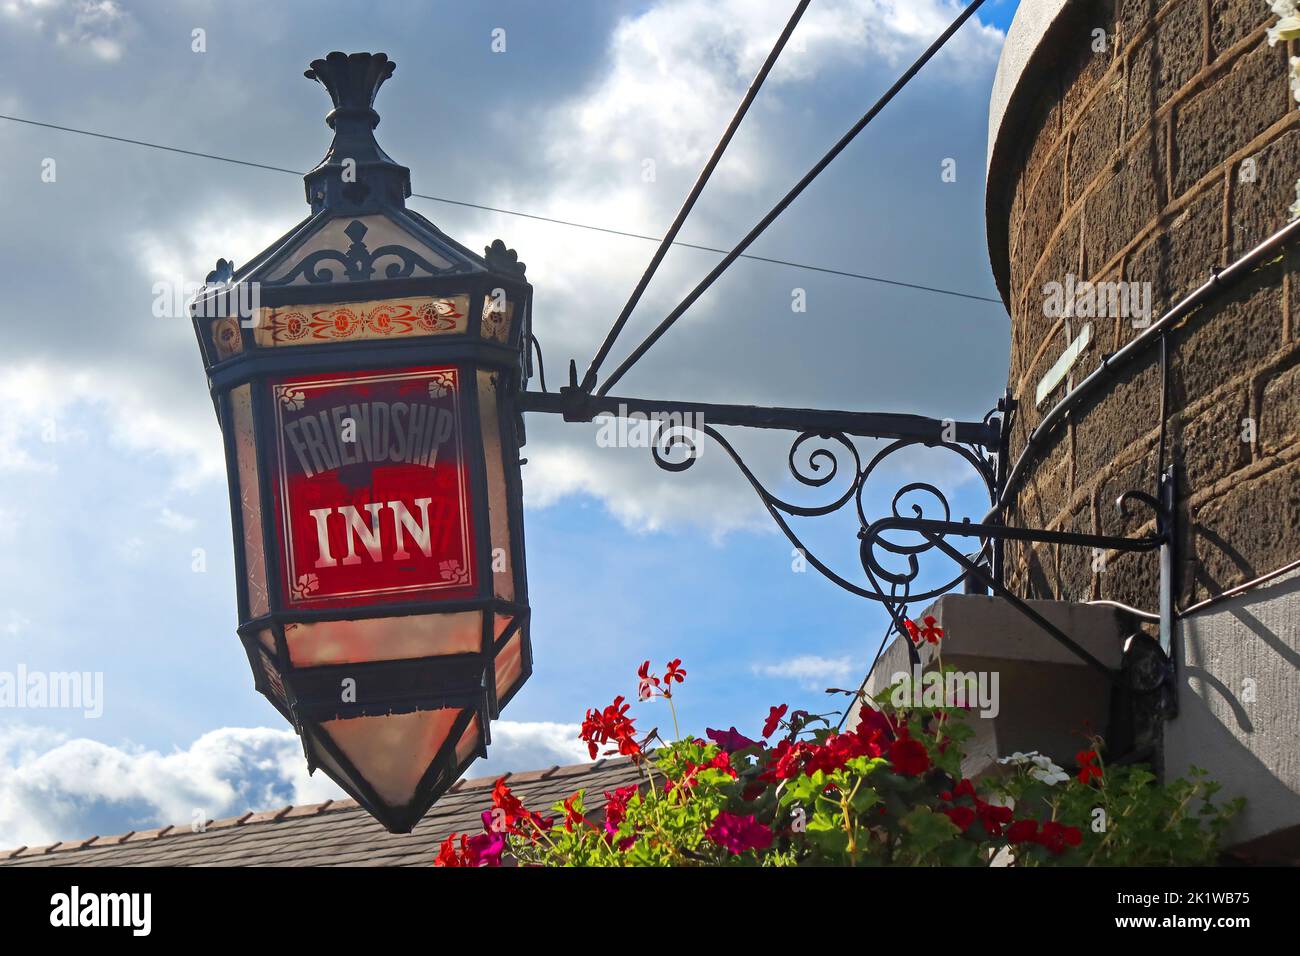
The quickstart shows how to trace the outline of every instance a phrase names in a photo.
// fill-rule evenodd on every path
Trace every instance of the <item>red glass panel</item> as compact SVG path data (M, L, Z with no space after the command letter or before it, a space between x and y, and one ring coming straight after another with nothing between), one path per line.
M276 476L276 527L283 555L282 594L287 607L337 607L471 597L476 588L469 478L463 452L462 372L454 367L311 375L273 382Z

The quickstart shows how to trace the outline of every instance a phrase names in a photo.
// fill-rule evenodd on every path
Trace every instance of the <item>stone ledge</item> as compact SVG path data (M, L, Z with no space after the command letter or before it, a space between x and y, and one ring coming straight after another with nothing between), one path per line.
M946 594L916 618L933 615L945 632L942 649L944 667L988 675L987 688L994 689L993 675L997 674L995 705L982 715L976 706L969 719L976 733L969 743L962 773L971 778L994 770L996 758L1018 751L1038 750L1067 768L1082 745L1085 727L1104 734L1112 703L1108 679L1075 655L1004 599L980 595ZM1110 669L1120 671L1125 631L1120 613L1110 606L1036 600L1026 603ZM912 672L905 642L897 639L883 651L865 690L871 697L892 685L895 674ZM933 670L939 661L935 645L924 644L920 652L923 669ZM856 701L845 720L846 728L856 727L861 702Z

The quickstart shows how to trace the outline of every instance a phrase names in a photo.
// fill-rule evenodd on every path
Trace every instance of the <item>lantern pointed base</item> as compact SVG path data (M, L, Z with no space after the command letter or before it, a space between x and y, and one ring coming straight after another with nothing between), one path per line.
M475 709L448 707L397 714L356 717L304 724L301 736L311 764L324 772L384 826L391 833L409 833L433 804L454 784L475 759L486 754L485 726Z

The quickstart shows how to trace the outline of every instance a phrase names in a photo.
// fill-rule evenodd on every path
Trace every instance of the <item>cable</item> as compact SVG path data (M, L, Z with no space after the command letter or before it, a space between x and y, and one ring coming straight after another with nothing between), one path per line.
M1182 619L1194 613L1233 597L1249 591L1291 571L1300 569L1300 559L1290 563L1247 582L1240 584L1175 613L1176 619ZM1119 602L1108 600L1085 601L1087 605L1099 605L1112 606L1145 620L1159 622L1160 615L1134 608Z
M1160 615L1152 612L1147 612L1113 600L1092 600L1083 603L1092 606L1107 606L1116 608L1141 619L1156 622L1160 621Z
M635 364L717 279L817 177L893 99L983 4L986 0L973 0L953 22L886 92L763 218L642 342L601 386L597 394L604 395Z
M1103 357L1101 364L1081 381L1044 415L1030 434L1005 479L997 502L985 520L1004 509L1015 495L1028 467L1036 457L1040 445L1077 404L1128 363L1144 352L1146 347L1187 316L1225 290L1231 288L1256 269L1272 261L1287 244L1300 237L1300 220L1295 220L1272 235L1224 269L1215 269L1208 280L1170 308L1163 316L1116 352Z
M1250 590L1286 573L1300 568L1300 559L1243 584L1236 586L1209 598L1178 613L1177 617L1181 619L1207 607Z
M812 0L800 0L791 16L747 90L731 120L699 175L676 217L590 364L582 383L582 391L589 392L594 387L599 369L621 332L690 213L799 21Z
M1 120L101 139L258 169L303 176L303 172L282 167L97 132L0 114ZM811 265L788 260L744 254L741 258L794 268L999 305L1003 304L1001 299L937 287L888 279L882 277ZM661 242L660 237L458 200L412 192L412 197L435 202L590 231L653 242ZM723 255L728 250L675 240L674 246Z
M544 368L544 360L540 343L535 334L530 333L530 337L531 347L535 350L537 357L539 378L541 389L543 393L547 392L546 382Z

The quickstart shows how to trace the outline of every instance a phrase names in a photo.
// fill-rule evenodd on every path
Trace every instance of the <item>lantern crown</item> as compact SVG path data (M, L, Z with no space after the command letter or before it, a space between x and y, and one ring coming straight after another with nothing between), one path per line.
M383 53L343 53L335 50L323 58L314 60L303 75L324 85L335 107L326 116L326 122L334 131L334 140L322 161L304 177L307 200L315 213L327 208L357 209L384 203L402 206L411 192L409 169L397 163L380 148L372 132L381 119L373 107L380 86L395 72L396 64Z

